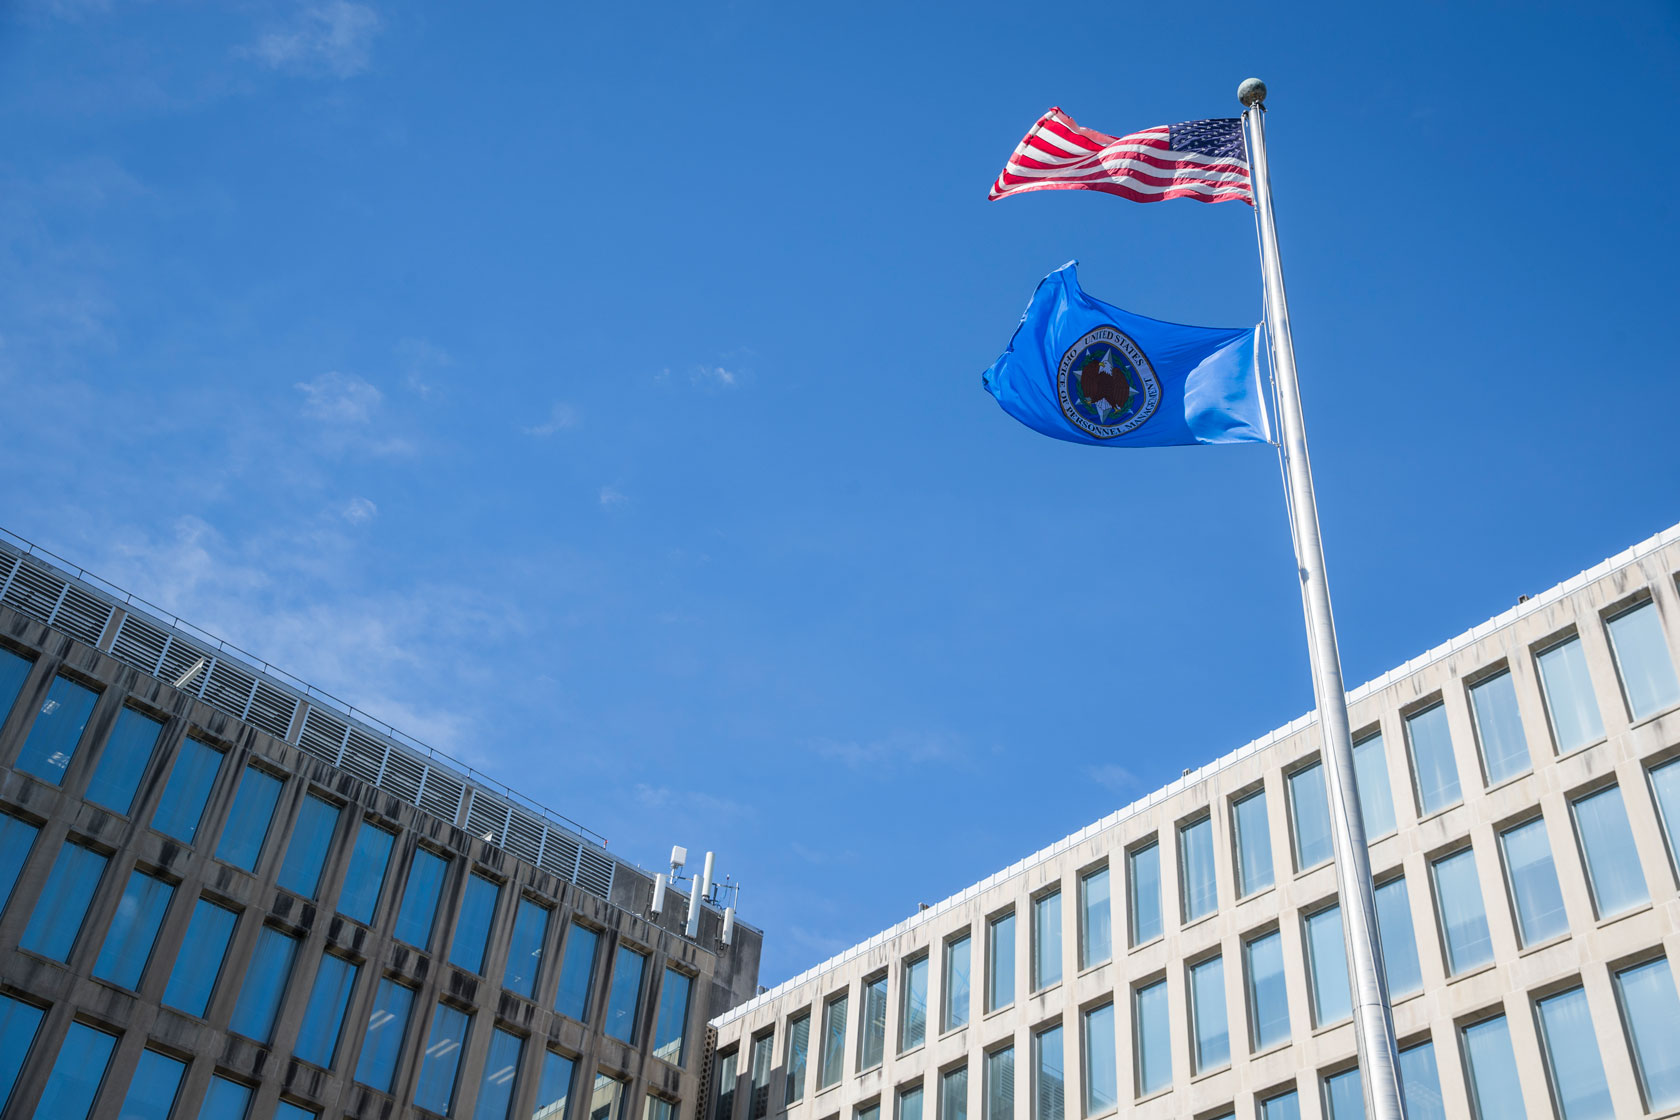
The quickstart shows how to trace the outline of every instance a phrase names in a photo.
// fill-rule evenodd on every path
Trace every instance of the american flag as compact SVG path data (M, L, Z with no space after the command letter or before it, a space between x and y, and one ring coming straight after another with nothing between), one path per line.
M1207 202L1238 200L1254 204L1241 120L1236 118L1200 120L1150 128L1118 138L1079 126L1057 107L1042 116L1016 148L988 195L993 200L1025 191L1063 189L1099 190L1143 203L1181 197Z

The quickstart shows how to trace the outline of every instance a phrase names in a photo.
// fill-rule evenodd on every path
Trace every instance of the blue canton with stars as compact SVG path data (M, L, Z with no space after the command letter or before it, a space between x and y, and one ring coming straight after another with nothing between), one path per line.
M1240 118L1198 120L1169 125L1169 145L1171 150L1245 162L1247 157Z

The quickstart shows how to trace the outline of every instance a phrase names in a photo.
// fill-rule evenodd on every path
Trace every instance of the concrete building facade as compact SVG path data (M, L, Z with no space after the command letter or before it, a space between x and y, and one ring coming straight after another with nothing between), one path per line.
M1107 1115L1179 1120L1333 1118L1364 1115L1315 722L1303 717L718 1017L712 1120L1096 1120ZM1680 824L1680 525L1418 657L1350 694L1359 780L1411 1120L1455 1117L1581 1119L1680 1116L1680 892L1675 873Z

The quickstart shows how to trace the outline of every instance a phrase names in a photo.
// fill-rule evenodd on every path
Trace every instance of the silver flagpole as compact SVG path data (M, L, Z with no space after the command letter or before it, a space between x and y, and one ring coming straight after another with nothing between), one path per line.
M1349 959L1361 1078L1370 1120L1405 1120L1398 1078L1398 1054L1378 934L1367 839L1356 787L1348 712L1328 589L1272 206L1264 127L1266 85L1252 77L1241 84L1238 94L1245 111L1274 378L1282 440L1280 448L1299 573L1325 769L1341 907Z

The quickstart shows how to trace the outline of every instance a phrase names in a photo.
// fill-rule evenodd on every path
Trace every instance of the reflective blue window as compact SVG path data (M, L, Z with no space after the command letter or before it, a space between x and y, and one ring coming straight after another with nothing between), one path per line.
M161 723L129 708L124 708L119 714L113 730L99 759L85 794L87 800L125 814L130 812L145 769L154 751L162 729Z
M186 1063L147 1048L143 1051L117 1120L169 1120L186 1068Z
M899 1091L897 1102L897 1120L923 1120L923 1091L919 1086ZM645 1120L669 1120L669 1104L662 1113L657 1114L653 1106L656 1099L650 1096L648 1100L649 1106ZM1060 1105L1061 1096L1059 1091L1056 1096L1057 1105ZM1059 1120L1061 1115L1059 1111L1053 1115Z
M292 830L285 858L277 881L279 886L311 900L317 896L324 864L340 815L339 807L312 794L303 798L297 821Z
M1471 848L1436 861L1432 867L1439 916L1446 943L1449 974L1456 974L1487 963L1494 958L1483 898Z
M1079 967L1085 969L1111 959L1111 906L1108 868L1104 867L1081 876L1079 883ZM966 958L964 962L963 993L965 1014L967 993ZM947 984L951 971L947 967ZM946 1028L952 1025L947 1021Z
M1181 827L1179 831L1179 852L1182 900L1182 920L1187 922L1214 911L1217 906L1217 899L1211 818L1204 818Z
M519 898L503 980L503 987L529 998L534 996L536 980L540 968L551 911L528 898Z
M1632 718L1639 720L1680 704L1680 688L1655 606L1649 601L1609 620L1608 627L1613 651Z
M1061 892L1056 891L1033 900L1032 909L1033 936L1032 945L1032 978L1034 991L1059 982L1062 976L1061 935Z
M298 1058L329 1069L333 1064L345 1015L359 972L357 965L332 954L324 954L315 977L300 1028L294 1052Z
M67 842L60 850L35 906L21 942L22 947L62 962L67 960L83 924L87 910L107 862L106 858L78 844Z
M588 1020L590 989L595 967L598 935L595 931L575 924L570 927L563 953L560 982L554 1010L581 1022Z
M624 1104L627 1096L627 1085L618 1079L600 1072L595 1078L589 1114L590 1120L626 1120ZM880 1120L878 1105L873 1120Z
M1165 980L1136 990L1134 994L1134 1018L1135 1060L1138 1096L1147 1096L1170 1085L1172 1079L1171 1042L1168 1015L1168 993Z
M1499 834L1511 892L1517 915L1519 937L1523 945L1532 945L1564 932L1568 927L1568 920L1554 867L1544 819L1537 818Z
M688 975L667 967L665 971L654 1041L654 1056L678 1066L684 1062L685 1034L692 982Z
M552 1051L545 1052L533 1120L565 1120L567 1099L574 1076L575 1061Z
M122 897L108 926L103 946L93 971L93 975L130 989L137 989L174 890L174 886L136 869L131 873Z
M872 980L865 981L862 994L862 1017L859 1062L859 1069L871 1069L880 1065L883 1059L887 1008L887 978L884 974Z
M1500 1016L1466 1027L1462 1033L1466 1063L1469 1075L1469 1089L1477 1120L1525 1120L1526 1115L1521 1085L1505 1017Z
M1422 814L1429 814L1459 803L1462 799L1455 757L1444 704L1436 705L1405 720L1419 802Z
M988 1011L1013 1004L1015 996L1015 914L1011 912L989 920L987 930L987 972L986 1007Z
M8 650L0 649L0 724L3 724L31 670L33 662Z
M1358 1067L1324 1078L1326 1110L1326 1120L1363 1120L1365 1114L1363 1091Z
M1351 1000L1343 931L1339 906L1331 906L1306 917L1305 924L1310 984L1315 1025L1321 1026L1337 1022L1351 1016Z
M1573 802L1572 810L1586 860L1589 883L1599 918L1609 917L1645 903L1649 898L1640 862L1619 789L1614 786Z
M1127 853L1131 943L1135 946L1143 944L1161 935L1163 926L1160 884L1159 845L1153 843ZM988 1002L988 1010L1003 1005ZM1011 994L1003 1003L1012 1002L1013 996L1011 983Z
M1680 866L1680 759L1650 770L1650 778L1672 859ZM0 817L0 890L4 889L6 863L4 833L5 820Z
M41 1009L4 995L0 995L0 1113L3 1113L22 1067L29 1054L44 1014ZM0 659L0 669L4 669L4 662ZM8 655L0 650L0 658Z
M116 1036L76 1021L71 1025L52 1068L35 1112L35 1116L57 1120L85 1120L90 1115L116 1041Z
M646 1098L646 1108L644 1114L644 1120L673 1120L675 1113L675 1105L671 1102L650 1094ZM919 1106L917 1120L920 1120Z
M1400 997L1422 990L1422 980L1406 880L1401 876L1377 887L1374 896L1380 943L1391 997Z
M943 994L943 1030L951 1030L969 1022L971 1003L971 938L967 933L946 943L944 953Z
M1488 782L1497 783L1530 771L1531 764L1511 675L1508 669L1479 682L1469 690L1477 735Z
M222 753L189 737L183 743L178 753L169 779L153 817L152 828L189 845L195 842L207 801L223 757Z
M1674 1028L1680 1021L1680 1001L1667 959L1658 959L1617 973L1615 983L1635 1058L1635 1063L1648 1111L1661 1111L1680 1104L1680 1035Z
M843 992L825 1001L824 1008L818 1078L820 1089L825 1089L837 1084L842 1076L847 1025L849 997ZM730 1114L720 1107L719 1112L720 1117L726 1117Z
M1084 1050L1085 1116L1095 1116L1115 1108L1119 1099L1116 1026L1114 1005L1109 1003L1085 1012L1083 1038ZM938 1120L952 1120L953 1113L958 1117L966 1115L966 1070L962 1096L955 1102L957 1109L946 1109Z
M337 907L339 912L364 924L372 924L387 869L394 840L393 834L367 821L362 821L359 828Z
M319 1114L303 1107L286 1101L279 1101L277 1105L273 1120L316 1120Z
M488 1054L483 1067L483 1076L474 1113L474 1120L507 1120L511 1113L512 1093L523 1047L523 1040L513 1034L494 1028Z
M163 997L165 1004L199 1017L203 1016L220 971L237 917L233 911L201 898L195 904L191 920Z
M248 871L255 870L283 783L280 779L254 766L248 766L245 770L215 853L217 859Z
M1238 892L1241 897L1273 885L1274 879L1266 795L1263 789L1233 803L1232 814L1236 839Z
M1332 859L1333 848L1323 767L1316 763L1290 774L1288 781L1291 805L1296 868L1300 872Z
M440 1003L435 1010L414 1096L414 1104L440 1114L449 1114L453 1108L461 1053L470 1024L470 1015Z
M988 1052L985 1057L982 1120L1014 1120L1014 1050L1012 1045Z
M1377 733L1354 745L1353 751L1355 777L1365 831L1369 839L1381 838L1395 831L1396 827L1388 768L1383 738Z
M636 1016L646 959L642 954L626 946L620 946L615 959L615 966L610 988L604 1030L608 1036L629 1043L635 1042Z
M254 1094L249 1087L218 1076L212 1076L210 1085L197 1120L246 1120Z
M787 1025L784 1068L785 1103L791 1104L802 1099L806 1078L811 1020L809 1012L804 1012L790 1019ZM681 1064L682 1056L679 1051L674 1063Z
M928 957L924 955L905 964L902 979L900 1029L900 1051L922 1045L925 1041L927 1017L927 996L929 965Z
M1537 661L1544 694L1559 752L1567 753L1603 738L1603 728L1579 638L1573 637L1539 654Z
M1245 944L1248 992L1248 1009L1252 1050L1259 1052L1288 1040L1290 1036L1288 1001L1280 934L1274 931L1254 938Z
M1267 1099L1261 1103L1261 1120L1300 1120L1299 1102L1297 1093L1292 1090Z
M1033 1073L1031 1120L1063 1120L1064 1114L1065 1078L1062 1030L1059 1026L1036 1032L1032 1039Z
M1614 1113L1584 989L1578 988L1537 1002L1543 1042L1555 1100L1562 1120L1614 1120Z
M269 926L263 926L230 1022L231 1029L261 1043L270 1043L275 1021L295 959L298 943L297 939Z
M1221 1068L1231 1063L1225 987L1222 957L1215 957L1190 967L1190 987L1194 1070L1199 1073Z
M406 886L394 931L397 938L423 949L429 946L442 885L448 864L447 860L424 848L417 848L408 874Z
M8 814L0 813L0 910L4 910L29 855L38 832L38 828Z
M414 991L387 978L380 978L355 1073L355 1080L381 1092L390 1093L414 999Z
M476 874L468 876L449 956L450 964L476 973L482 971L485 951L500 892L499 885Z
M1398 1068L1402 1094L1407 1120L1447 1120L1432 1042L1423 1042L1400 1051Z
M56 677L50 687L17 759L16 767L54 785L61 785L67 767L75 752L98 695L95 691L62 677Z

